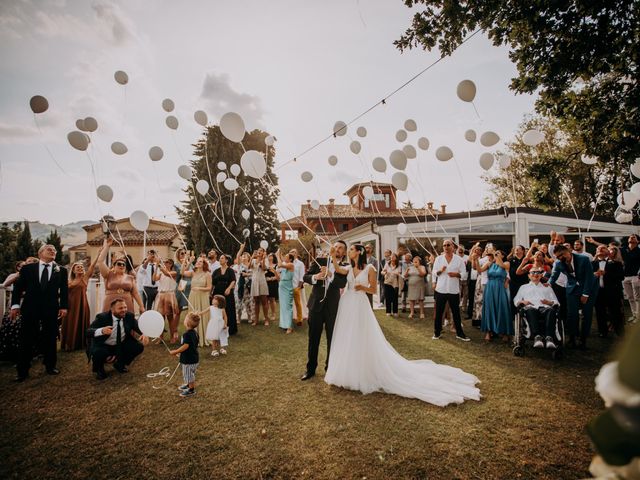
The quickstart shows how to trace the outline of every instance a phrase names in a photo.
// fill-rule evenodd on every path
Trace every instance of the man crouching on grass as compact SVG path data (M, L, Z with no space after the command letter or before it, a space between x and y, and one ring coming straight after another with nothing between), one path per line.
M93 371L99 381L108 378L103 366L107 362L113 362L114 369L121 373L127 373L127 367L144 349L144 345L148 344L148 338L143 335L132 312L128 312L126 302L121 298L117 298L110 305L110 311L98 314L88 329L87 334L88 339L92 340L88 351L89 359L93 361Z

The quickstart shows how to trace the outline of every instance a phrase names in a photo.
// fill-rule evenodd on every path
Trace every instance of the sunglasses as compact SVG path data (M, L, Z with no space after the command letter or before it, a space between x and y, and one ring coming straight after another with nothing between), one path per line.
M545 272L539 271L531 271L530 274L535 275L541 275Z

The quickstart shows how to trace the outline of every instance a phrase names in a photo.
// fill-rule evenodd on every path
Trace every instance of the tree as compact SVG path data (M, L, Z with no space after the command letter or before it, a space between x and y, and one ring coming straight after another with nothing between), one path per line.
M7 223L3 223L0 227L0 280L4 280L6 276L15 271L16 253L16 237L14 229L9 228Z
M515 206L523 206L545 210L571 211L574 207L578 214L591 215L595 211L599 215L612 215L617 207L616 196L626 187L630 187L630 182L625 165L613 162L599 162L595 165L586 165L581 160L583 146L574 134L560 128L560 122L552 118L534 117L525 120L521 125L514 142L508 144L507 154L512 158L509 168L499 168L497 175L487 174L482 178L491 185L491 197L485 200L486 207ZM544 133L547 140L534 148L523 144L522 134L533 127Z
M26 220L22 229L20 230L16 240L16 258L19 260L25 260L27 257L35 255L34 252L32 239L29 224Z
M243 230L248 229L249 250L257 248L262 240L266 240L271 246L277 244L279 224L275 207L279 191L277 185L278 179L273 170L275 150L273 146L265 147L264 140L268 134L259 130L254 130L246 135L241 145L227 140L222 134L218 126L208 127L204 137L195 144L194 156L198 157L190 162L195 176L191 186L185 189L187 197L176 210L186 228L186 243L197 252L205 252L212 248L234 255L244 240ZM252 150L263 151L268 147L267 174L261 179L255 179L242 173L235 177L240 186L233 193L216 181L216 176L222 171L217 168L220 162L225 164L225 173L230 176L230 165L239 164L243 151L243 146L247 151ZM205 179L210 187L208 192L204 197L195 191L196 179ZM249 213L249 217L246 221L240 212L246 209Z
M519 75L511 81L511 89L519 93L540 92L535 108L542 114L555 116L564 128L573 129L586 154L599 157L605 161L622 160L628 163L640 155L640 87L638 25L640 21L640 4L638 0L621 0L614 2L583 0L522 2L514 0L404 0L408 8L424 3L425 9L415 14L411 26L394 44L402 51L419 46L429 51L437 45L443 55L450 55L463 41L466 35L478 29L486 33L495 45L509 45L511 59L516 65Z
M57 229L54 229L45 240L45 244L50 244L55 247L57 251L55 259L55 263L62 263L63 254L62 252L63 246L61 243L61 238L58 234Z

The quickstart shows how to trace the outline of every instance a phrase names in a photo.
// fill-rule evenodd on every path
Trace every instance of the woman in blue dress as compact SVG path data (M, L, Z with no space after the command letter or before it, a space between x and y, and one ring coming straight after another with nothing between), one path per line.
M278 249L276 253L278 263L278 267L276 273L279 280L279 287L278 291L280 312L279 325L281 329L286 329L286 334L293 333L293 291L294 259L291 254L287 254L283 257Z
M504 256L503 251L497 250L494 254L489 256L489 262L481 268L487 270L488 281L484 288L483 304L481 322L481 331L485 333L484 341L490 341L492 335L501 335L504 342L508 342L510 336L514 334L513 320L511 315L511 311L507 283L507 276L510 266L509 262L503 260Z

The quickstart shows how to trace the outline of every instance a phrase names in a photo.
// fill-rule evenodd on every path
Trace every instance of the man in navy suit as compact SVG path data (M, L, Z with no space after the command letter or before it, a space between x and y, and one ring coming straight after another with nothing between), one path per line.
M560 273L564 273L567 277L566 293L567 307L567 328L570 336L569 345L575 347L576 336L579 335L579 347L582 349L586 348L586 339L589 335L591 329L593 310L598 291L598 284L588 257L580 254L573 254L569 248L564 245L557 245L554 250L554 254L557 260L554 264L549 284L554 285ZM581 306L583 313L583 321L580 330L578 326L578 313Z
M59 325L58 320L66 316L68 303L68 287L67 270L54 262L57 251L53 245L44 245L38 250L39 262L26 265L21 269L19 277L15 283L12 298L11 317L14 321L21 314L21 328L20 349L17 364L17 374L16 381L20 382L25 380L28 375L35 348L44 355L43 361L47 374L56 375L60 372L56 367L57 360L56 343Z

